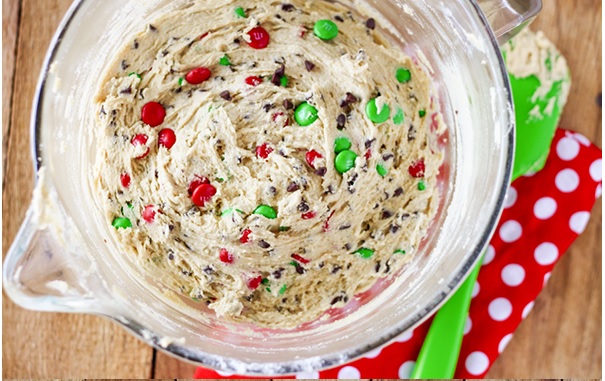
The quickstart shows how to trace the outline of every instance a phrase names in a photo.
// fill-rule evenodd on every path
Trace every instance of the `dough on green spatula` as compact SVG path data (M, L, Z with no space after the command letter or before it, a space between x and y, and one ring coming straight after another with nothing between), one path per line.
M513 94L517 126L516 150L513 174L513 179L529 172L537 172L543 168L549 152L551 143L570 89L571 82L569 70L565 59L550 40L540 31L535 33L527 28L503 47L503 53L509 74Z

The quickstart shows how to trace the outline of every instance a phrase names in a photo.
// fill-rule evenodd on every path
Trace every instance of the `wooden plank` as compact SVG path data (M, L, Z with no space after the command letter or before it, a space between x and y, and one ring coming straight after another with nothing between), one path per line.
M6 156L8 137L10 129L10 124L9 122L12 97L13 82L15 65L15 52L21 2L18 0L2 0L2 7L2 69L2 135L3 139L2 146L2 179L3 183L6 170Z
M108 377L149 378L151 371L152 350L128 334L116 325L98 317L62 314L38 313L22 310L5 297L3 301L3 376L9 378L38 378L49 377L64 378L76 376L93 378ZM35 87L46 50L56 27L70 4L71 0L23 0L15 69L16 85L14 89L10 136L8 136L6 181L3 190L3 256L14 237L28 205L33 185L33 175L29 144L29 118Z
M196 368L197 367L189 363L181 361L171 356L164 354L163 352L157 351L155 365L155 378L166 378L189 379L193 377Z
M486 378L518 377L523 378L548 377L601 377L602 370L601 311L602 290L601 286L602 220L602 204L599 200L593 209L591 220L582 236L575 242L554 270L546 288L538 298L531 314L520 326L506 350L496 362ZM602 8L600 0L569 1L565 0L545 0L543 12L532 26L533 30L542 30L559 48L567 60L571 70L573 83L568 103L562 116L561 127L582 133L601 147L602 135L601 107L597 106L596 97L602 90L601 22Z

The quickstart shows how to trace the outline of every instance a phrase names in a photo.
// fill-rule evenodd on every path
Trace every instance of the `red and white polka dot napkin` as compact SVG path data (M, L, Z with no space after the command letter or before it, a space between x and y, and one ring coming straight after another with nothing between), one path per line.
M584 230L590 217L590 212L596 200L601 196L602 166L602 152L582 135L559 129L553 142L553 148L544 169L538 173L519 178L511 186L507 195L505 209L494 236L491 241L475 286L455 378L481 378L486 374L491 365L505 348L518 325L530 312L536 298L546 283L555 264L572 243ZM319 372L297 375L297 378L355 379L360 378L408 378L419 352L431 322L431 319L411 332L406 333L389 345L347 365ZM195 378L242 378L198 367Z

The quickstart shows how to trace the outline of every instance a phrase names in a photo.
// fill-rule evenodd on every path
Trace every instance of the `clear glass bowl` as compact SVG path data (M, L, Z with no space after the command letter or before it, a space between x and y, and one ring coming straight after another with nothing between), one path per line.
M395 276L359 296L346 308L330 315L325 319L288 331L226 324L208 313L206 321L199 319L199 311L192 308L181 311L157 296L163 286L138 277L112 240L108 225L94 203L89 184L96 145L87 132L94 128L93 99L101 73L126 36L136 33L168 8L178 6L179 1L163 0L82 0L74 3L59 29L44 66L32 118L32 145L37 168L43 168L32 204L25 221L4 263L4 286L10 298L27 309L98 314L114 320L146 342L184 359L215 369L239 374L268 375L288 374L330 367L349 361L385 344L405 331L412 329L430 316L463 281L487 244L500 214L511 171L514 141L514 118L507 77L496 40L477 4L471 0L449 1L412 0L406 1L368 0L371 5L392 27L384 30L408 54L424 64L435 82L444 119L449 127L445 161L440 178L442 197L439 213L424 244L408 266Z

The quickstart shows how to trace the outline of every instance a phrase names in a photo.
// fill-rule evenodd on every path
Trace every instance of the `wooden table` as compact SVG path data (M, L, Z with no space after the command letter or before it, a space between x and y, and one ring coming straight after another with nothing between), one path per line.
M522 323L508 347L489 372L488 378L597 378L601 377L601 230L601 201L598 201L587 229L556 267L548 284L528 318ZM3 296L3 376L9 378L191 378L194 366L175 360L141 343L114 324L97 317L24 311ZM45 53L54 31L70 4L71 0L3 0L3 94L2 101L3 169L3 255L7 251L24 216L33 186L33 173L30 153L29 118L35 86ZM567 58L572 71L573 85L561 126L581 132L598 145L602 141L601 110L596 100L601 91L601 0L545 0L544 9L534 25L534 29L542 29L556 44Z

